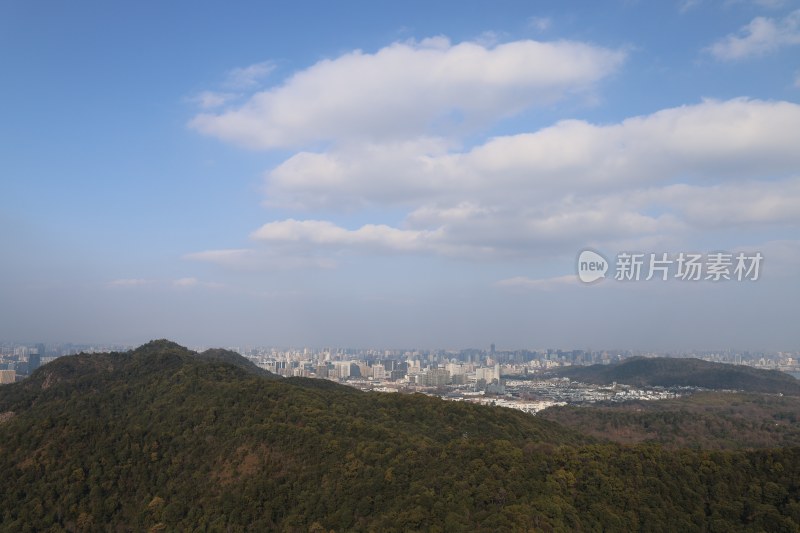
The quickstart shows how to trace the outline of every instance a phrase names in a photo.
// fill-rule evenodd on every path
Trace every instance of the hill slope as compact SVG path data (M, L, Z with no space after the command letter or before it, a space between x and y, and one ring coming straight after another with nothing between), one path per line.
M655 442L672 448L737 449L800 446L800 397L767 395L750 393L703 392L675 399L654 401L632 401L621 403L600 403L580 407L570 406L552 407L542 412L538 416L591 435L624 443Z
M610 384L614 382L636 386L689 386L716 389L740 390L748 392L777 393L800 395L800 381L787 374L773 370L763 370L741 365L722 364L690 358L645 358L638 357L623 360L617 364L568 367L557 370L557 375L584 382L596 384Z
M366 393L329 383L324 389L307 380L270 379L216 358L204 358L163 340L124 354L83 355L62 358L37 370L29 380L0 388L0 527L5 531L159 530L396 531L419 530L444 531L719 530L723 531L796 530L800 525L797 480L800 476L800 450L790 449L743 453L667 451L654 447L626 448L594 441L554 423L514 411L446 401L424 396Z
M273 379L279 379L279 377L266 370L259 367L254 363L248 359L232 351L220 349L210 349L196 354L196 357L208 360L225 362L231 364L251 373Z

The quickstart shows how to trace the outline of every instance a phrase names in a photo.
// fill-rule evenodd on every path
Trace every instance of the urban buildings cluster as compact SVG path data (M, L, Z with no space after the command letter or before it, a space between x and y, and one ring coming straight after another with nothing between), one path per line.
M548 375L549 370L574 365L610 364L632 356L653 356L692 357L715 362L743 364L759 368L784 370L800 378L800 352L761 353L733 351L666 353L623 351L562 350L554 349L501 351L493 344L488 349L440 350L344 349L286 349L266 347L228 347L262 368L280 376L328 379L365 390L387 392L418 392L439 396L445 399L511 407L533 413L552 405L605 401L623 401L633 399L659 399L676 397L686 392L678 389L635 389L622 385L603 387L582 384ZM64 355L128 350L133 347L114 345L32 344L0 343L0 383L11 383L23 379L38 367ZM192 347L196 351L203 351L206 347Z
M432 351L420 350L287 350L232 347L228 348L247 357L260 367L281 376L329 379L367 391L394 392L417 392L441 397L447 400L462 401L507 407L535 413L550 406L605 401L647 400L673 398L685 393L686 389L657 387L646 389L637 389L617 384L607 387L579 383L549 375L548 370L574 365L607 364L639 354L631 352L620 353L576 350L497 351L493 344L489 350Z
M341 380L358 378L405 383L409 385L432 386L497 380L501 376L531 376L558 367L578 365L609 364L631 357L690 357L714 362L749 365L756 368L781 370L787 372L800 372L800 352L756 352L729 350L725 351L655 352L604 350L566 350L554 349L498 351L493 343L488 350L475 349L455 350L389 350L369 349L365 350L324 348L320 350L249 347L229 347L228 349L247 357L262 368L283 376L315 377Z
M30 343L0 342L0 384L14 383L25 378L39 367L50 362L59 357L81 353L105 353L115 351L126 351L132 347L117 345L83 345L67 343L48 344L40 343Z

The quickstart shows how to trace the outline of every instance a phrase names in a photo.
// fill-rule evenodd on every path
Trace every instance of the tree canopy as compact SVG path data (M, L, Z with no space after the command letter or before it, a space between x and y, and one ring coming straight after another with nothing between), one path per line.
M177 530L282 531L797 531L800 526L800 448L715 451L665 448L651 443L626 446L589 436L547 420L503 408L481 406L418 395L368 393L330 383L301 379L277 379L220 357L201 357L175 344L159 341L126 353L80 355L62 358L42 367L26 381L0 388L0 516L0 529L8 531Z

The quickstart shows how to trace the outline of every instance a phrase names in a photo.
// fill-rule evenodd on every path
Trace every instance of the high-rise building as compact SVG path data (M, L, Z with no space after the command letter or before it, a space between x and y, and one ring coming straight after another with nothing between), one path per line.
M444 386L450 383L450 374L447 370L443 369L434 369L430 371L431 385L436 386Z
M351 376L351 361L338 361L334 364L336 369L338 378L346 378Z
M0 384L10 384L16 381L16 370L0 370Z
M423 386L428 386L441 387L450 383L450 374L446 369L436 369L429 369L417 375L416 383Z
M39 367L41 363L41 358L44 354L44 345L39 344L29 353L28 360L28 372L31 373Z

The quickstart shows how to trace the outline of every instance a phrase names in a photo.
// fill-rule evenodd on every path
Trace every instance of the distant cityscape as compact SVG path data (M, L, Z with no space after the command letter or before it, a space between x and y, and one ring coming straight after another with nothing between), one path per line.
M597 386L574 382L550 374L557 368L578 365L608 364L632 357L692 357L713 362L748 365L755 368L779 370L800 377L800 352L764 353L734 350L669 353L604 350L600 351L551 349L498 351L493 343L488 349L432 350L309 348L242 347L236 346L226 348L243 356L259 367L280 376L327 379L367 391L394 392L418 392L452 400L503 406L534 413L553 405L577 404L604 401L644 400L673 398L692 391L685 388L664 388L658 387L638 389L623 385ZM125 352L135 346L97 344L93 345L2 342L0 346L0 385L23 380L37 368L63 356L85 353ZM197 346L190 349L200 352L207 347Z

